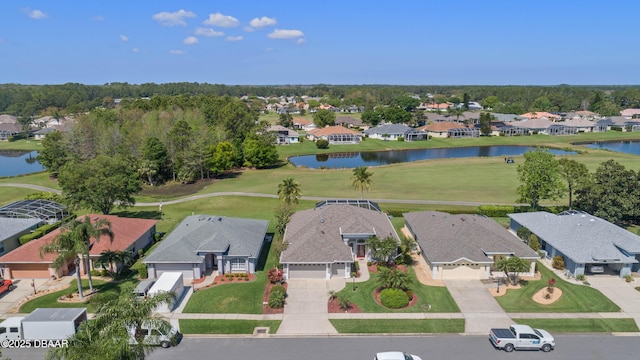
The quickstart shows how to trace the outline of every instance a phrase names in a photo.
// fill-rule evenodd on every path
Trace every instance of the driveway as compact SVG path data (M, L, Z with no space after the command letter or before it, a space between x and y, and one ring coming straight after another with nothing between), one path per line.
M329 321L327 305L329 290L333 288L330 281L317 279L293 279L287 281L287 295L282 322L277 332L278 335L317 335L338 334Z
M34 287L32 287L32 280L35 284L35 290L39 293L49 290L59 289L65 287L71 279L70 277L65 277L54 281L48 279L15 279L14 283L17 287L13 290L0 295L0 317L6 318L6 317L11 316L11 313L17 311L17 307L25 298L34 294Z
M623 279L617 276L607 275L594 275L586 277L591 286L601 292L612 301L620 307L622 311L633 317L639 327L640 327L640 291L635 290L634 287L639 285L636 281L628 283Z
M462 314L465 319L465 333L473 335L487 335L491 328L502 327L507 327L511 325L512 321L505 311L502 309L483 283L479 280L444 280L445 284L450 293L460 309Z

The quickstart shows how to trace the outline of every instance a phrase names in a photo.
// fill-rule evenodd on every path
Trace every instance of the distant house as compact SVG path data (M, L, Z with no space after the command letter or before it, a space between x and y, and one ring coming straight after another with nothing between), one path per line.
M42 140L49 134L58 131L57 129L53 128L43 128L39 130L38 130L33 133L35 138L35 140Z
M562 116L554 114L547 112L539 111L541 112L531 112L520 115L521 117L529 119L543 119L551 121L556 121L561 120Z
M398 138L402 138L406 141L423 140L427 140L427 134L420 130L401 124L383 124L366 130L362 132L370 138L386 140L398 140Z
M45 222L39 219L8 218L4 218L0 217L0 255L10 252L20 246L19 239L21 236L29 234L39 227L45 224Z
M280 125L273 125L266 129L268 132L275 133L277 137L276 138L276 144L286 144L299 143L299 135L297 131L289 129Z
M352 117L348 116L338 116L335 121L335 125L337 125L344 126L349 128L356 127L361 127L365 124L359 119L356 119Z
M576 132L597 132L601 129L596 122L589 120L581 118L572 118L567 120L562 123L563 125L576 128Z
M531 119L520 121L515 121L508 124L511 126L516 126L522 128L528 129L531 133L540 133L547 134L547 130L550 126L555 124L547 119L537 118L535 119Z
M493 113L492 113L491 114L492 118L496 120L496 121L507 122L526 120L526 118L516 114Z
M302 118L293 118L293 127L296 129L307 131L311 130L316 128L315 124L310 120L309 120Z
M164 272L182 272L185 279L197 279L205 276L207 271L216 271L221 275L227 273L254 273L266 238L266 233L269 221L200 214L188 216L162 241L158 247L142 260L147 265L149 278L157 278Z
M320 139L326 140L331 144L357 144L361 141L362 134L353 130L340 126L334 125L336 126L328 126L324 128L315 129L308 131L307 136L310 140L316 141Z
M489 279L494 271L500 272L495 264L501 259L505 257L517 256L530 262L530 268L526 275L533 275L535 271L535 263L539 255L518 238L492 219L477 215L459 214L457 215L434 211L425 211L421 212L412 212L403 214L407 228L419 246L422 254L429 266L433 279Z
M439 138L445 138L450 137L454 138L461 137L467 137L463 135L466 134L470 137L479 137L479 130L472 128L467 127L459 123L455 122L437 122L432 124L427 125L417 128L417 130L423 131L427 134L432 137Z
M622 277L640 269L640 236L632 233L605 220L584 212L568 211L558 215L546 212L537 212L509 214L510 222L510 229L515 232L521 227L525 227L538 237L543 250L549 258L560 256L564 259L566 269L574 276L586 273L589 265L604 265L612 272Z
M40 257L40 250L44 245L48 244L62 232L59 228L38 239L33 240L0 257L0 266L3 270L3 277L8 278L48 278L52 276L57 277L68 274L75 268L73 261L65 264L57 271L52 264L57 255L53 254L45 254ZM107 236L103 236L97 241L93 240L89 253L91 270L97 267L95 261L105 250L118 251L128 251L133 254L150 244L155 233L156 220L132 218L123 218L112 215L97 215L86 215L94 222L101 219L109 221L114 235L113 242ZM86 269L84 263L80 263L80 272L86 274ZM83 220L84 216L77 219Z
M625 109L621 111L620 110L620 115L629 119L637 117L640 117L640 109L635 109L631 108L633 109Z
M398 241L399 238L387 215L381 211L376 203L365 200L328 200L319 203L312 209L299 211L292 215L290 221L287 225L283 240L287 245L280 257L280 263L284 265L284 271L286 279L309 278L328 279L333 277L348 278L353 270L352 266L357 258L372 260L372 254L366 243L369 236L377 236L380 240L390 237Z
M619 129L625 132L628 131L640 131L640 119L631 119L626 117L620 116L613 116L608 118L601 120L597 123L601 128L605 128L605 126L607 130Z
M436 104L426 104L425 107L427 111L442 111L446 112L449 107L453 106L453 104L451 103L440 103Z
M23 132L22 129L21 125L16 123L0 123L0 140L7 140L13 136L17 135Z

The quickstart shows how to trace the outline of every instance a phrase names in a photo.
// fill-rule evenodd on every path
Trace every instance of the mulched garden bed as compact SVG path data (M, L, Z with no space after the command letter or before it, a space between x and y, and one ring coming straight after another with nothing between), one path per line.
M330 299L328 302L328 312L331 313L361 313L362 311L357 305L353 304L350 305L349 309L345 310L340 307L339 299L335 298L334 299Z
M268 304L271 288L276 285L272 283L268 282L263 295L263 314L282 314L284 311L284 307L280 308L271 308ZM285 282L281 284L285 289L286 291L288 284Z
M417 295L414 292L409 302L409 304L405 307L397 309L389 309L392 310L397 310L409 308L413 306L417 303L418 299ZM380 301L379 296L383 288L377 288L374 292L374 298L377 303L381 306L386 308Z
M372 273L379 273L377 265L372 263L372 264L367 267L369 272ZM406 273L408 270L408 269L407 265L396 265L395 267L399 270Z

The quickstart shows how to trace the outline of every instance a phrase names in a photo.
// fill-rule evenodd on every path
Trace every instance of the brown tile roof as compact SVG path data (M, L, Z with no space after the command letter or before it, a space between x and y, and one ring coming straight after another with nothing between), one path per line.
M538 119L542 118L553 119L559 119L563 118L561 116L545 112L539 111L541 112L530 112L519 116L524 117L530 119Z
M294 124L307 125L312 123L312 121L302 118L293 118L293 122Z
M465 126L459 123L455 122L438 122L431 124L427 125L417 128L417 130L425 131L438 132L442 132L457 128L465 128Z
M464 214L456 215L434 211L403 213L406 223L415 235L417 241L428 260L432 263L448 263L464 258L474 262L483 263L492 263L486 253L512 254L525 258L538 258L538 254L492 219L481 216Z
M389 236L399 239L386 214L352 205L340 205L328 205L318 208L296 212L292 217L286 229L284 240L288 245L281 255L281 263L319 263L348 262L353 260L351 249L343 242L341 234L363 234L367 236L376 234L380 239Z
M329 126L322 128L315 129L308 132L308 133L313 135L317 137L326 136L334 134L347 134L360 135L360 133L356 131L337 125Z
M105 250L124 250L130 246L158 222L155 220L132 218L123 218L112 215L96 215L92 214L88 215L93 222L97 219L103 219L108 220L111 224L111 229L114 234L113 242L110 242L108 236L102 236L99 242L94 240L93 245L90 251L90 256L98 256ZM40 254L40 249L43 245L48 244L62 231L57 229L52 232L38 239L33 240L0 257L0 263L51 263L55 258L55 254L46 254L41 259ZM78 220L83 220L84 216L78 218Z

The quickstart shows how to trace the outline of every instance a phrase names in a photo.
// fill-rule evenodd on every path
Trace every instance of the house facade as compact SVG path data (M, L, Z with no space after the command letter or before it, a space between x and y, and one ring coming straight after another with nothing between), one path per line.
M496 262L503 257L517 256L530 262L529 271L520 274L530 276L535 274L535 261L539 258L538 254L521 241L518 237L509 232L493 220L482 216L465 214L455 215L434 211L404 213L406 227L415 240L431 271L433 279L445 280L450 279L488 279L492 276L492 272L496 272Z
M427 140L427 134L420 130L401 124L383 124L366 130L362 132L370 138L386 140L397 140L402 137L405 141L422 140Z
M378 204L364 200L341 200L332 201L328 200L318 204L312 209L295 212L285 230L284 241L287 246L281 255L280 262L284 267L284 274L286 279L309 278L329 279L333 277L349 278L353 269L353 263L357 258L372 260L372 254L366 243L370 236L375 236L381 239L391 237L398 242L398 236L387 215L379 210Z
M145 257L144 262L147 266L149 278L157 278L164 272L181 272L186 279L198 279L206 275L207 271L217 271L219 275L227 273L254 273L266 238L266 233L269 221L226 217L221 216L200 214L186 217L161 243L155 250Z
M266 129L267 131L276 135L276 144L286 144L299 143L299 135L297 131L289 129L283 126L279 125L273 125Z
M574 276L587 273L586 268L590 265L598 265L607 267L613 273L623 277L634 271L640 271L640 236L634 234L605 220L584 212L568 211L558 215L545 212L537 212L509 214L511 230L516 231L521 227L526 227L539 238L541 249L545 251L549 259L560 255L565 263L567 271Z
M45 222L39 219L8 218L0 217L0 255L7 253L19 247L20 246L19 239L21 236L29 234L39 227L45 224Z
M331 144L337 145L338 144L357 144L361 142L362 134L356 131L346 128L342 126L334 125L336 126L327 126L323 128L318 128L308 131L307 137L311 140L316 141L320 139L327 140Z

